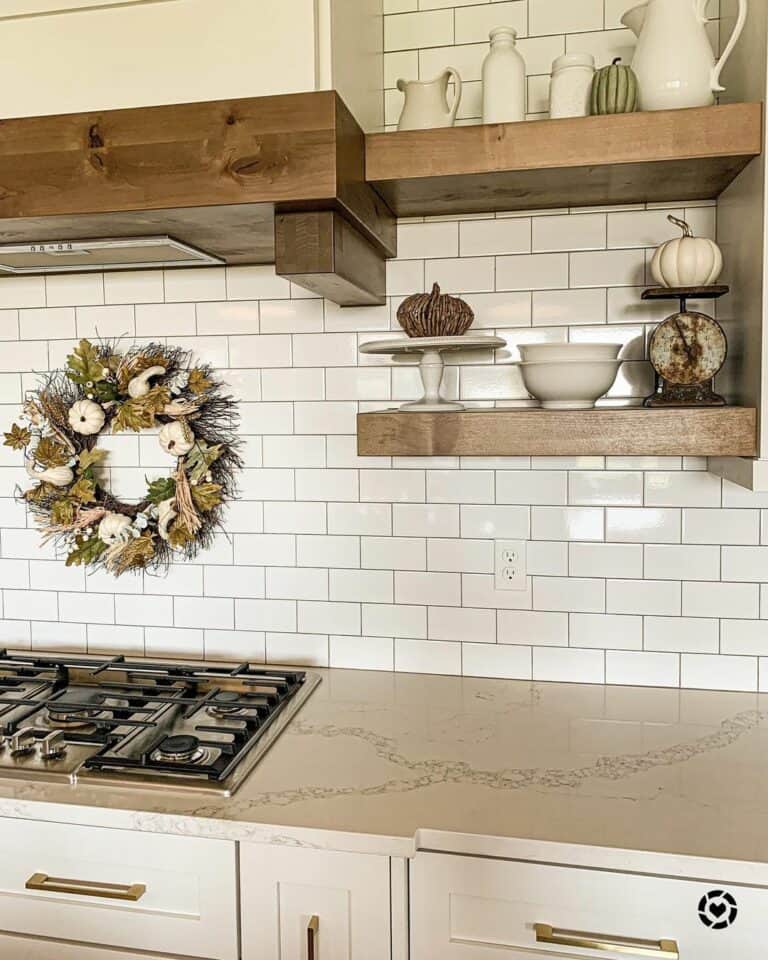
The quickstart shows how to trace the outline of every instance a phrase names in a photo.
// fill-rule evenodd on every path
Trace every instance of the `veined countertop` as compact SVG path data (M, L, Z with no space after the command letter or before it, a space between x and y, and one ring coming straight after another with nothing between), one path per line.
M768 864L768 697L751 694L544 683L339 670L317 670L323 681L288 729L232 798L190 792L57 784L0 778L0 815L95 824L158 832L363 850L407 857L420 847L468 852L525 851L527 841L605 848L605 862L617 862L627 850Z

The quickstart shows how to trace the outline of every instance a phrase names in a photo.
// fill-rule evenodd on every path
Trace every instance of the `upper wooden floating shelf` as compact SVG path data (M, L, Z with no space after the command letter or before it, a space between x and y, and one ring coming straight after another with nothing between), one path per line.
M751 407L691 408L667 409L619 408L567 411L532 409L501 409L438 413L402 412L395 410L358 415L358 452L360 456L668 456L722 456L751 457L756 455L756 411Z
M397 216L421 216L626 203L677 201L716 198L762 148L762 105L757 102L690 109L493 125L484 125L367 135L366 176Z

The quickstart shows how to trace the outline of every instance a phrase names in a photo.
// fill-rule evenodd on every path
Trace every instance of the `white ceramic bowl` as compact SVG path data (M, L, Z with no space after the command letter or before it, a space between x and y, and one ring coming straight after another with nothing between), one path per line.
M586 409L594 407L596 401L608 392L615 381L621 362L617 360L592 360L578 361L572 360L537 362L524 362L519 364L525 386L531 395L541 401L542 409Z
M609 343L539 343L519 345L519 351L523 362L591 360L616 360L623 344Z

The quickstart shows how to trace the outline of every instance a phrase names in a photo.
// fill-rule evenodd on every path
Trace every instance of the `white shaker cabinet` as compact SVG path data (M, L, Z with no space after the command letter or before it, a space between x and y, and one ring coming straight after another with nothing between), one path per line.
M625 960L629 957L653 957L663 960L735 960L762 960L765 956L765 925L768 914L768 888L736 884L730 887L712 880L697 880L532 863L419 852L411 864L411 960L530 960L534 957L579 957L585 960Z
M390 896L390 860L379 856L241 843L240 848L242 960L391 960Z
M0 118L42 115L300 92L336 88L365 130L381 127L383 106L382 0L124 0L119 4L102 0L5 0L0 5Z

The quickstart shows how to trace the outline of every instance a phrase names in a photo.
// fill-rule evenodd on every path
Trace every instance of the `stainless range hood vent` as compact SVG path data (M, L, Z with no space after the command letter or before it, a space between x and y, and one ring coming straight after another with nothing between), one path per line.
M0 245L0 273L17 274L45 274L107 270L119 270L220 265L226 261L167 236L107 238L91 240L55 241L41 243Z

